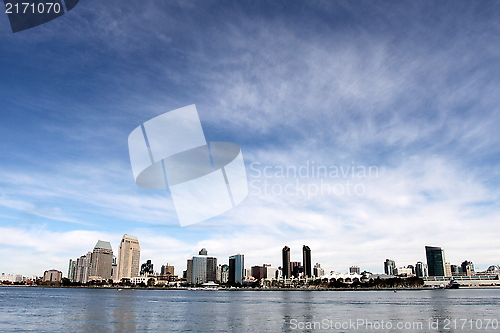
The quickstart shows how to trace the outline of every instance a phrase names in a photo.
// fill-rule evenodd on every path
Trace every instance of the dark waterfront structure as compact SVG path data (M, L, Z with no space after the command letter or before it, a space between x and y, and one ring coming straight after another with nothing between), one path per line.
M305 245L303 245L303 260L304 276L307 277L312 277L312 273L311 256L311 251L309 247Z
M445 260L444 251L439 247L425 246L427 259L428 271L429 276L445 276L446 269L445 266Z
M282 251L282 272L283 278L289 278L291 277L290 262L290 248L287 246L285 246Z

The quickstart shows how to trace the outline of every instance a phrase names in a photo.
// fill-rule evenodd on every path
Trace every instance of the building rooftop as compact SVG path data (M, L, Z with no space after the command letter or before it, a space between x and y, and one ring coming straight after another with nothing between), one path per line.
M110 242L106 241L98 240L98 241L95 246L94 249L100 248L103 249L112 250L112 248Z

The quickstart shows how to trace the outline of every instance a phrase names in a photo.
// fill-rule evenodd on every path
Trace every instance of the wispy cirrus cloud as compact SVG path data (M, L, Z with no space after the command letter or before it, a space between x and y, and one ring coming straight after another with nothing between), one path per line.
M3 228L23 224L11 234L13 239L25 237L31 242L39 231L25 226L22 212L32 212L33 223L47 223L45 232L82 243L70 233L75 228L86 228L91 237L116 237L138 231L146 258L185 265L185 259L203 247L222 259L237 252L245 253L248 265L270 262L278 267L281 247L291 245L299 262L299 247L305 243L313 249L313 259L328 269L345 270L353 263L378 272L386 256L408 265L423 259L423 245L443 245L451 262L468 259L482 266L498 260L494 244L499 232L496 222L499 211L498 133L499 111L497 98L500 24L496 17L497 7L491 4L443 3L428 5L406 2L396 4L343 2L232 4L143 3L141 12L128 3L89 1L62 18L15 38L2 36L4 81L0 84L4 106L2 132L2 201ZM129 166L126 139L131 130L153 116L193 103L197 104L207 140L239 143L248 167L255 161L262 166L303 166L307 161L326 166L377 166L377 177L359 179L325 179L328 186L349 181L363 185L364 195L267 195L259 182L244 203L228 213L196 228L176 229L176 216L168 192L143 191L135 186ZM281 188L296 180L273 176L266 181ZM161 251L163 241L168 242L171 256ZM299 179L307 186L319 179ZM57 261L67 252L58 247ZM91 223L80 227L68 222ZM249 181L256 180L249 168ZM22 260L29 258L30 246Z

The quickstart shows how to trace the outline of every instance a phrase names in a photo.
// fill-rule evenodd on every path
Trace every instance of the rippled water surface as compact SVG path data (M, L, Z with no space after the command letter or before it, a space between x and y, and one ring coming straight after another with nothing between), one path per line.
M114 290L102 289L1 287L0 292L0 332L7 332L229 332L450 332L500 332L500 289L465 290L390 291L254 291L150 290Z

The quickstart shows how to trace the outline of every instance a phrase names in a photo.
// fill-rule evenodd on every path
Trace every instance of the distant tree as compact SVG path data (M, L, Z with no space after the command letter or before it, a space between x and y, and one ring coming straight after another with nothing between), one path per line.
M69 278L62 278L62 280L61 285L64 286L72 286L73 284Z

